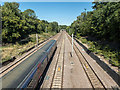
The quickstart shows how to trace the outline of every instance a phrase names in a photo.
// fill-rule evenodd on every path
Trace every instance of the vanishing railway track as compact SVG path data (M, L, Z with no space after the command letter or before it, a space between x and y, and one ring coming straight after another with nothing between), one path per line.
M56 44L54 43L58 43L55 41L58 40L61 35L60 34L58 38L58 35L55 36L49 40L45 42L37 48L34 50L33 51L33 52L26 57L24 59L26 60L21 60L13 65L9 66L11 67L7 69L11 69L9 71L5 70L3 71L5 72L1 77L0 79L2 80L2 85L3 83L2 87L4 88L9 87L17 88L15 87L24 87L25 85L25 88L28 83L28 86L30 81L31 83L30 79L34 76L31 76L35 74L33 73L37 73L39 70L38 69L44 62L44 66L41 66L43 69L40 73L38 73L39 75L38 79L36 80L38 80L40 76L42 73L42 71L44 71L44 67L45 67L48 61L48 57L50 59L51 56L54 51L53 52L52 50L54 50L55 47L56 49ZM43 62L44 57L45 59ZM46 54L50 53L49 54L49 55ZM55 40L50 40L53 39ZM51 52L49 51L51 50ZM52 47L53 45L53 48ZM41 71L41 68L40 69ZM37 72L36 71L37 69Z
M54 39L55 39L59 36L57 35L56 35L51 38L47 40L46 40L37 47L36 47L30 51L26 54L22 56L22 57L18 59L14 62L4 69L3 70L1 66L0 78L1 77L7 73L8 72L19 64L27 58L33 54L47 43L51 40ZM60 35L57 41L57 43L59 39L61 35ZM59 34L60 34L60 33L59 32Z
M51 86L50 88L62 88L63 76L63 70L64 66L63 68L64 64L64 37L62 32L62 34L59 42L60 44L59 52L57 60L55 67L54 75L53 76Z
M66 69L64 67L64 59L67 59L64 57L65 51L67 49L65 49L67 42L64 41L68 39L69 42L70 40L69 47L72 43L72 39L68 33L64 32L62 32L59 36L59 38L56 34L52 39L54 38L55 39L56 37L57 42L56 42L59 46L56 51L57 51L56 57L55 60L54 68L53 72L53 76L51 78L51 83L49 84L50 88L62 88L64 87L63 83L64 84L63 78L64 76L64 72ZM77 65L79 66L80 63L82 67L83 69L81 70L85 70L82 72L85 72L86 75L84 75L88 77L85 79L90 80L88 81L90 86L92 86L93 89L100 88L107 90L106 89L107 87L105 86L103 81L100 77L96 71L95 69L94 71L93 65L90 64L90 63L83 53L80 49L80 48L76 42L74 40L73 45L74 43L73 48L75 52L77 58L78 56L78 62L81 62ZM47 41L46 42L46 43L44 41L44 43L34 50L33 51L35 52L33 52L23 59L25 59L29 57L34 53L38 51L39 52L40 50L39 49L48 42L51 40L51 39ZM13 67L13 68L17 66L19 64L25 60L21 61L23 60L20 61L14 65L9 68L12 70L11 67ZM6 69L5 73L7 71ZM32 64L32 59L31 62ZM33 83L32 85L34 85ZM70 57L71 59L71 56ZM44 86L44 83L43 84Z
M43 83L41 87L42 88L66 88L73 87L71 88L80 87L87 87L95 89L97 88L97 89L101 88L107 90L105 89L111 88L116 85L109 76L110 75L106 75L106 72L102 70L101 69L96 63L93 59L93 61L89 61L92 60L89 56L87 56L83 48L82 49L76 41L74 41L73 46L74 52L72 57L71 51L72 41L70 36L65 32L63 32L61 36L60 41L58 43L58 47L56 51L55 55L48 71L45 78ZM83 81L83 83L82 84L82 80L85 80L87 81ZM99 74L97 70L99 70L100 73ZM80 76L78 75L79 73L80 75ZM79 81L74 81L77 80ZM82 73L84 74L81 74ZM83 79L84 78L86 79Z
M99 76L96 74L92 67L86 59L77 46L73 41L74 46L73 44L73 48L75 52L78 57L81 64L85 72L87 77L88 77L89 82L90 82L93 89L97 88L101 88L106 89L106 88L102 82L102 80L100 80ZM72 45L72 38L67 34L65 35L67 35L70 42Z

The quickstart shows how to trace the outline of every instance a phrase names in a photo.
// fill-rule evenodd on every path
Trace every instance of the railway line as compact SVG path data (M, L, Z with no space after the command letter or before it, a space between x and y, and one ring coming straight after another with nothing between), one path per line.
M72 58L70 54L71 52L70 53L71 49L69 45L70 45L70 43L64 31L61 39L59 43L56 51L55 56L54 56L49 69L44 80L43 85L42 83L41 88L77 88L75 87L80 88L80 87L83 88L93 88L89 85L91 84L89 83L83 70L82 70L83 74L81 73L81 76L79 76L80 74L80 72L77 71L82 69L81 67L80 65L79 67L79 61L77 62L75 61L76 57ZM73 64L73 61L76 65L73 66L72 62ZM81 79L81 77L82 76L85 78ZM71 67L73 67L73 71L72 69ZM68 51L69 49L70 51ZM84 83L83 81L84 79ZM71 79L73 80L70 80ZM79 84L80 83L82 84Z
M2 88L24 88L28 87L35 88L38 82L41 77L44 70L44 69L49 61L56 47L57 41L55 41L60 39L59 38L61 33L59 33L59 34L50 39L51 40L45 41L47 42L38 47L36 51L36 48L34 52L34 49L33 52L31 54L24 58L24 60L21 60L13 65L9 66L9 68L4 70L3 71L1 75L0 81L2 84ZM53 38L54 40L52 40ZM32 81L32 85L31 83Z
M27 53L25 54L20 58L19 58L13 62L12 62L7 65L0 68L0 77L1 77L7 73L8 72L19 64L23 61L34 53L42 47L48 42L53 39L56 40L58 39L59 42L59 38L57 37L60 37L60 33L58 33L58 34L49 39L42 43L37 47L34 48Z
M62 31L62 32L50 39L40 46L38 47L36 51L26 57L25 58L22 62L22 60L18 63L10 67L13 67L8 69L10 70L8 71L2 72L4 73L0 79L2 79L3 88L36 88L39 84L40 89L45 88L88 88L97 89L101 88L106 90L107 89L118 89L119 86L117 84L94 60L90 57L78 43L74 40L73 41L73 53L72 50L72 38L64 31ZM47 66L47 65L49 61L51 65ZM53 56L52 60L50 62L50 58ZM43 75L44 72L46 72L45 74L45 78ZM42 78L43 80L44 81L40 82ZM55 51L54 55L52 55L54 51ZM46 71L45 70L46 67L48 67Z
M78 56L80 62L86 74L86 75L88 78L91 84L92 88L95 88L93 89L98 88L102 88L106 89L104 85L95 72L92 68L92 67L88 62L84 56L78 48L77 45L74 44L74 47L73 47L75 51L77 56ZM68 35L67 35L71 43L72 45L72 43L71 40L72 41L70 36Z
M61 40L57 49L59 49L56 52L50 67L47 73L42 85L41 84L41 88L91 88L95 89L97 88L101 88L106 90L107 89L118 89L119 87L113 79L101 68L100 67L94 60L90 61L91 59L90 57L86 55L84 49L80 47L80 46L74 39L73 45L74 43L73 47L74 51L73 52L73 57L72 54L72 38L64 31L63 30L64 34L62 36ZM53 65L54 64L56 65ZM102 73L99 73L100 72Z
M52 61L50 65L50 67L47 72L46 77L45 75L44 81L41 86L41 88L44 88L45 85L45 88L62 88L62 84L63 74L62 69L63 71L63 53L64 49L63 51L64 47L63 49L64 43L63 39L64 35L62 32L60 39L59 37L59 41L57 45L57 49ZM50 81L47 80L48 78L49 80Z
M92 88L95 88L93 89L98 88L102 88L106 89L110 88L114 89L116 88L118 89L119 87L113 79L99 66L95 61L91 59L89 55L86 54L83 48L81 48L79 44L75 41L74 40L74 44L73 47L75 52L78 57L81 64L85 72L87 77L88 77L89 81L91 84ZM70 36L66 33L70 41L72 44L71 40L72 41Z
M54 76L52 82L54 83L51 84L51 88L62 88L63 76L63 71L64 65L63 67L64 63L64 41L65 43L64 39L62 41L61 48L59 52L59 56L56 64L56 69L54 73ZM64 38L64 36L62 37Z

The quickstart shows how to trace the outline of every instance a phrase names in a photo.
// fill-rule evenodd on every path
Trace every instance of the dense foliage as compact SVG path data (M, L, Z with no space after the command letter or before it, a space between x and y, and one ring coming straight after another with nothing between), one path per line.
M68 28L67 27L67 25L59 25L59 30L64 29Z
M94 10L92 11L86 12L86 9L85 12L81 13L81 15L77 17L77 20L72 23L71 26L67 27L67 31L69 34L73 34L72 33L78 37L79 38L81 38L81 36L86 38L87 36L87 39L83 41L84 43L84 41L90 45L90 47L89 49L94 52L102 54L105 57L109 60L110 59L117 64L113 64L119 66L120 66L120 2L93 2L94 6L93 7ZM85 41L87 40L90 42L87 42ZM90 38L94 38L92 39L90 40Z
M5 2L3 6L0 7L0 11L2 12L2 42L5 43L12 43L10 42L14 43L20 40L25 38L29 35L33 33L51 32L58 32L58 23L56 22L52 22L50 23L46 21L37 19L37 17L34 11L30 9L28 9L23 12L22 13L20 9L19 8L19 3L14 2L10 3L9 2Z
M81 13L81 15L77 17L77 20L72 23L71 27L73 30L75 35L75 31L77 35L78 32L78 34L83 36L88 35L93 36L100 40L104 40L113 41L120 42L120 33L119 35L120 31L120 2L95 2L93 8L94 10L89 12L85 12Z

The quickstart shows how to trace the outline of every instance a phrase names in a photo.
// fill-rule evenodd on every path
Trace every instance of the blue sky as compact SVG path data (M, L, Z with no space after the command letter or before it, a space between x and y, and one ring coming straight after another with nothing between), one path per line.
M3 2L93 2L95 0L0 0Z
M22 12L23 11L27 9L31 9L35 11L36 13L36 14L40 20L46 20L50 22L56 21L56 23L57 21L59 25L70 25L75 19L76 21L77 15L78 17L81 13L82 12L84 11L84 7L85 9L86 7L87 11L92 11L92 2L19 2L20 6L19 8Z

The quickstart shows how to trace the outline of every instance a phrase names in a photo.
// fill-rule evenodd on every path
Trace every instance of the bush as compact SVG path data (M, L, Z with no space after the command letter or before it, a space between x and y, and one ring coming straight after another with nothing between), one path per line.
M80 35L80 33L76 33L78 34L76 35L78 39L81 38Z
M91 45L93 46L90 46L89 50L93 52L94 52L98 51L95 49L95 45Z
M81 39L82 43L87 43L87 40L85 39Z
M117 60L109 60L109 63L112 65L117 67L120 66Z
M104 47L103 45L100 45L96 42L87 41L88 40L81 37L80 39L82 43L87 43L88 46L89 46L89 49L91 52L94 52L97 54L104 56L105 59L110 60L109 63L112 64L113 66L117 66L117 67L119 66L120 67L120 61L119 60L120 59L120 51L111 51L111 49L110 49L109 45L105 45ZM111 59L111 60L110 59Z
M11 59L11 56L6 56L6 58L2 59L1 62L2 63Z

